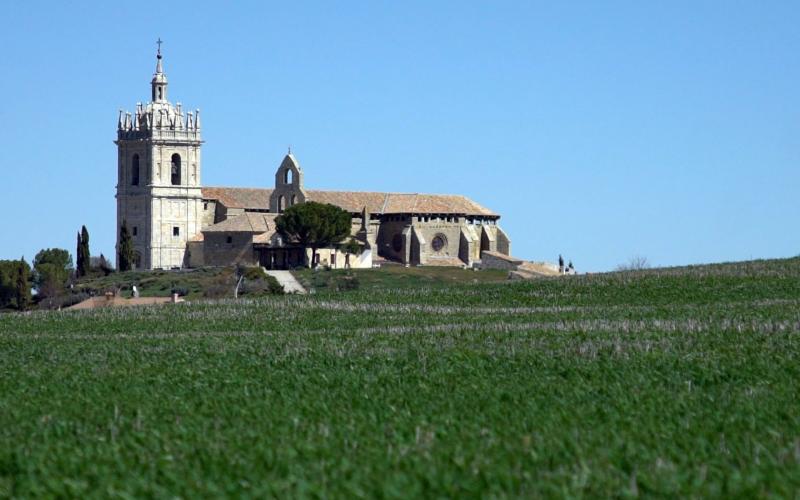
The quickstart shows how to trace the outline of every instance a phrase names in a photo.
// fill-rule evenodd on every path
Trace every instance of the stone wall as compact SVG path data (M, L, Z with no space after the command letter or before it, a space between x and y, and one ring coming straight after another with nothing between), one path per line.
M203 249L203 265L210 266L227 266L239 264L250 266L258 265L258 260L253 248L252 237L251 233L210 233L206 232L204 236Z
M119 137L118 142L117 227L117 236L124 219L132 235L135 227L134 248L140 269L171 269L184 267L186 263L187 241L199 233L208 218L201 198L200 143L199 135L195 134L190 138L177 137L171 141L157 141L150 137ZM172 158L174 154L180 155L180 185L173 185L171 176ZM134 174L138 156L138 177Z
M345 269L347 266L347 255L343 252L334 248L317 249L318 261L319 265L323 267L329 267L333 269ZM371 250L361 255L350 255L349 260L349 264L350 268L372 268ZM312 252L310 248L306 250L306 262L311 262Z
M201 230L219 221L216 217L217 212L218 204L215 200L204 200L203 202L201 216Z
M404 232L410 224L410 217L406 216L398 216L392 215L382 217L378 232L377 240L378 254L388 259L397 261L403 263L407 263L409 258L409 249L410 241L408 241Z
M480 246L481 252L489 251L493 252L497 251L496 231L494 227L483 225L480 230L480 235L481 241Z
M495 224L484 222L483 224L471 223L467 218L455 216L423 216L390 215L382 217L378 231L377 244L379 255L392 260L413 265L421 265L434 264L438 261L452 263L457 259L468 265L480 260L480 251L485 250L506 253L510 250L510 243L504 232Z
M505 232L499 226L495 226L496 233L497 247L497 252L503 254L507 255L511 255L511 242L509 238Z
M186 266L192 268L201 267L205 265L204 252L204 241L193 241L187 242L186 255Z
M506 255L490 251L483 251L481 254L481 268L490 269L499 269L512 271L516 271L524 262L523 260L510 257Z
M459 258L462 261L466 264L471 266L476 261L480 261L480 238L474 229L474 227L470 225L463 225L460 229L461 233L460 237Z
M151 199L151 218L150 239L151 253L150 268L161 269L181 268L184 264L187 241L198 234L201 230L202 218L202 202L199 188L172 187L155 190Z
M425 265L438 259L447 260L460 259L461 253L461 242L463 219L454 216L450 217L443 216L439 217L415 217L414 230L426 243L420 248L420 260L412 263Z

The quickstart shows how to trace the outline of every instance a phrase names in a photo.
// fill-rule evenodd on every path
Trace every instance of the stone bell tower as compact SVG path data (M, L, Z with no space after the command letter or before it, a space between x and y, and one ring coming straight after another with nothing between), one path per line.
M137 269L172 269L184 267L186 259L186 241L201 231L202 196L201 191L201 131L199 110L184 112L180 103L174 105L167 100L167 78L164 72L159 38L156 70L151 81L151 101L146 104L137 103L134 113L120 111L116 142L118 148L117 213L117 263L119 259L120 230L124 221L132 237Z
M271 194L269 202L270 208L270 212L277 213L281 213L287 208L298 203L306 202L307 197L303 182L303 171L290 149L288 153L284 158L277 170L275 176L275 187Z

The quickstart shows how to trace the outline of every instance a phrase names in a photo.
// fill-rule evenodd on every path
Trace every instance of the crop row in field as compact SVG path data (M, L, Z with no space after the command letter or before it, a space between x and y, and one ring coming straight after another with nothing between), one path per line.
M588 276L520 283L436 284L404 289L376 286L342 294L194 303L164 307L3 315L0 319L0 496L415 496L610 496L615 495L792 496L800 487L800 411L796 382L800 377L800 259L691 269Z

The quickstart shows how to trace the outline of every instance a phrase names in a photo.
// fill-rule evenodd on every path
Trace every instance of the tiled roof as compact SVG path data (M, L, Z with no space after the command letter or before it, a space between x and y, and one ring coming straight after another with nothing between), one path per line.
M365 206L371 214L399 214L404 213L429 214L451 214L497 216L497 214L464 196L456 195L442 195L339 191L306 190L309 201L334 204L352 213L360 213ZM202 188L202 198L217 200L228 208L237 208L267 210L272 189L210 187Z
M352 213L359 213L366 207L369 212L374 214L381 213L387 195L385 193L369 192L350 192L334 191L306 190L308 201L312 201L332 204Z
M269 199L273 189L249 188L211 187L202 187L202 197L205 199L216 200L229 208L260 209L265 210L269 208Z
M202 230L203 233L224 232L233 232L256 233L274 232L275 228L274 219L279 214L271 214L247 212L243 214L231 217L225 220L207 227Z
M464 196L458 195L401 194L388 194L383 213L421 213L478 215L495 216L495 213Z

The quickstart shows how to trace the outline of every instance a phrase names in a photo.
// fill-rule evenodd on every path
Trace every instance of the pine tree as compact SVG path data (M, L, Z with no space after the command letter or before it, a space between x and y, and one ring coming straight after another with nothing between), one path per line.
M119 271L128 271L132 269L134 261L134 253L132 240L125 220L123 221L120 232L120 241L118 259L118 267Z
M82 226L81 235L82 250L83 266L82 264L83 274L81 275L86 275L91 267L91 257L89 245L89 234L87 229L85 225Z
M17 273L15 296L16 295L17 308L20 310L26 310L31 301L30 269L23 256L19 262Z
M351 227L351 217L349 213L337 206L329 204L324 204L312 201L292 205L276 218L275 222L277 231L288 241L295 242L312 249L312 268L316 263L317 249L336 244L349 235Z

